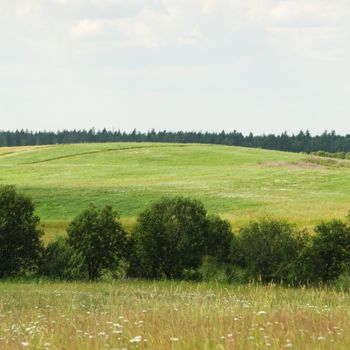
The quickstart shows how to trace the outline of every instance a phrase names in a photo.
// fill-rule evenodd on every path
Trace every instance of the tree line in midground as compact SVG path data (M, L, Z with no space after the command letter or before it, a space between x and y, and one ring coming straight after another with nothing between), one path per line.
M285 132L281 134L253 135L252 133L245 135L238 131L228 132L223 131L218 133L214 132L178 131L157 131L153 130L146 132L142 132L134 130L132 132L112 131L104 129L100 130L91 129L89 130L64 130L55 132L49 131L39 131L35 132L27 130L5 131L0 131L0 146L20 146L39 145L60 144L83 143L127 142L152 142L175 143L192 143L215 144L258 148L294 152L302 152L309 153L319 151L324 151L332 153L341 152L350 152L350 135L337 135L334 131L328 132L326 131L319 135L312 136L308 131L301 131L297 134L289 135Z
M215 280L240 283L254 281L282 283L290 285L330 283L337 280L348 273L350 265L350 221L335 219L319 223L311 234L287 222L269 218L252 221L234 234L228 222L215 215L209 215L200 201L183 197L164 197L150 204L139 216L131 232L127 232L119 220L115 211L109 206L99 209L92 205L82 212L68 225L66 237L61 237L50 243L45 247L41 239L40 219L34 212L35 207L31 199L17 192L14 186L0 186L0 278L24 277L43 277L51 279L72 280L92 280L122 278L166 279L187 280Z

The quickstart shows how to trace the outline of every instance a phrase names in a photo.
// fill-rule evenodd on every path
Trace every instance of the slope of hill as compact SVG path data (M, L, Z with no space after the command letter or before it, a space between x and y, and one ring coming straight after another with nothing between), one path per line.
M201 199L210 211L218 213L230 220L234 227L252 218L267 215L290 219L301 225L309 226L322 219L344 216L350 208L350 163L324 160L302 154L289 153L245 148L211 145L127 143L115 143L111 144L83 144L28 147L0 148L0 183L17 185L18 189L33 197L39 214L44 222L49 233L60 231L70 219L91 203L98 205L112 204L127 224L133 221L136 215L151 201L163 195L185 195Z

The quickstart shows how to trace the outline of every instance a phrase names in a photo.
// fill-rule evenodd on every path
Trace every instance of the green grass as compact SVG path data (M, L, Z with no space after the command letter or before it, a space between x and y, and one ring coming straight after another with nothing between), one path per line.
M316 349L323 350L334 349L345 350L350 348L350 300L348 294L329 289L287 289L275 286L196 284L169 282L140 282L130 281L124 282L90 284L86 283L46 283L42 284L0 283L0 349L5 350L22 349L41 350L144 349L185 349L189 350L202 349L300 349L307 350Z
M167 282L118 281L107 283L40 283L0 282L0 349L62 350L123 349L285 349L350 349L350 301L349 294L326 288L306 288L298 289L269 286L246 285L242 286L199 283ZM235 228L254 218L267 215L287 219L301 226L311 226L319 220L345 216L350 208L350 161L335 162L299 154L221 146L201 145L147 144L92 144L33 147L0 148L0 183L16 185L19 190L33 197L46 232L45 241L65 231L66 223L92 202L99 206L110 204L117 209L127 227L131 227L137 214L151 202L163 195L187 195L202 200L210 212L217 213L229 219Z
M130 227L138 214L152 201L164 195L186 195L202 200L210 212L217 213L230 220L234 228L245 223L250 219L268 215L293 221L302 226L310 227L320 220L335 217L344 217L350 208L350 162L336 163L305 155L264 150L212 145L198 145L130 143L89 144L4 148L0 148L0 183L16 185L18 189L33 198L46 229L48 240L57 233L62 233L70 220L92 202L99 206L110 204L119 212L123 221Z

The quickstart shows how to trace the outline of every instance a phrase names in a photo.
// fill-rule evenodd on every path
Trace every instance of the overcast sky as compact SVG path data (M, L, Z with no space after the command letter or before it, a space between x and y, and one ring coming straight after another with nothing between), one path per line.
M259 133L306 130L316 133L334 129L340 134L350 133L350 0L0 0L0 129L28 128L32 129L99 128L130 130L166 129L171 130L235 130Z

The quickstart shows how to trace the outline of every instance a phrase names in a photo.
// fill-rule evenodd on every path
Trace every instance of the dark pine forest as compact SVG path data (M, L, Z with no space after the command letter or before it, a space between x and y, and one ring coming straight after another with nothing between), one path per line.
M316 135L312 136L308 131L301 131L297 134L290 135L285 132L277 135L273 134L253 135L252 133L245 135L238 131L228 132L223 131L218 133L212 132L180 131L157 131L153 130L146 132L140 132L135 130L131 132L111 131L105 129L101 130L89 129L91 130L64 130L55 132L51 131L31 131L27 130L5 131L0 131L0 147L13 146L45 145L56 144L89 143L122 142L150 142L173 143L191 143L214 144L258 148L294 152L302 152L309 153L317 151L323 151L332 153L341 152L350 152L350 135L339 135L334 131L328 132L326 131L320 135Z

